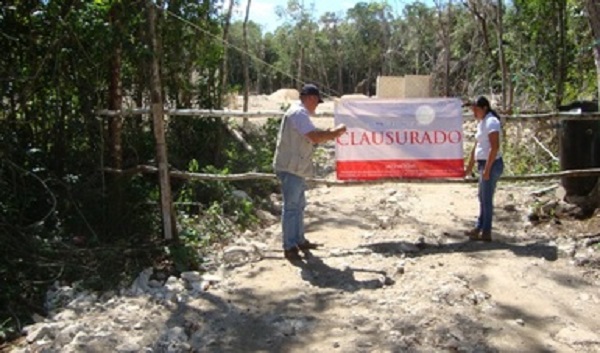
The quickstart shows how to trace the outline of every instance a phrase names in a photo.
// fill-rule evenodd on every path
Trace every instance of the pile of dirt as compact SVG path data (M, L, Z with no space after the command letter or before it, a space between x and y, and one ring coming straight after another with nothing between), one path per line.
M289 102L294 101L299 99L299 94L298 90L294 89L280 89L270 95L269 96L269 100L277 102Z

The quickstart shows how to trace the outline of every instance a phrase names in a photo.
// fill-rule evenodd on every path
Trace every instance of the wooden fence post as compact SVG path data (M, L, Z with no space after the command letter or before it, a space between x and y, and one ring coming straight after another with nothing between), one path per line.
M160 56L160 49L158 35L156 29L156 13L155 6L152 0L147 0L148 16L148 24L150 47L152 52L151 67L151 98L154 132L156 143L156 154L160 186L160 200L163 229L163 234L166 240L176 239L176 226L172 211L173 209L170 184L170 179L168 167L168 160L164 121L164 110L160 72L159 60Z

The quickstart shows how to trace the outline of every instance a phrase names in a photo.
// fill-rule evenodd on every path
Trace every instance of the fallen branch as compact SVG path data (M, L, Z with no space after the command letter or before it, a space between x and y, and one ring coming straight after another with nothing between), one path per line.
M600 242L600 236L595 237L597 238L593 238L586 240L585 245L587 247L589 247L595 244L599 244Z
M254 172L239 174L231 174L225 175L201 173L197 173L177 171L170 171L169 174L172 178L188 180L199 180L222 181L233 181L263 179L276 179L275 174L263 173L254 173ZM130 176L138 174L150 174L157 173L158 169L154 166L140 165L126 170L124 170L109 168L105 168L104 171L108 173L126 176Z
M558 185L554 185L542 189L531 192L530 191L530 195L535 196L541 196L545 194L558 188L560 186Z
M201 173L193 173L177 171L173 171L169 173L171 177L180 179L191 180L201 180L224 181L230 181L251 180L256 179L261 180L276 179L275 174L263 173L254 173L254 172L239 174L220 175Z
M1 160L21 172L25 175L29 175L39 182L42 186L47 192L51 200L51 205L50 209L42 219L31 224L23 227L17 227L20 229L27 229L37 227L43 225L45 221L53 215L56 209L57 205L57 201L56 197L44 180L43 180L34 173L23 168L17 165L11 161L6 159Z
M242 144L244 148L247 152L254 153L254 149L244 138L241 132L228 124L225 124L226 128L228 131L236 140Z
M575 238L578 240L580 240L584 239L584 245L585 247L589 247L593 245L598 244L600 243L600 233L596 233L596 234L587 235Z
M555 161L559 161L559 158L557 157L545 146L534 136L532 136L532 138L536 144L542 148L546 153L550 155L551 158Z
M328 185L346 185L369 184L378 184L390 182L395 183L470 183L477 182L479 178L446 178L424 179L409 179L395 178L371 180L343 181L318 178L310 178L306 180L312 183ZM254 180L275 180L277 175L269 173L257 173L253 172L238 174L232 174L224 175L201 173L195 173L179 171L169 171L170 177L179 179L190 180L229 181ZM546 180L567 177L577 177L600 176L600 168L591 168L593 169L571 170L552 173L523 175L517 176L503 176L500 180L509 181ZM146 165L141 165L130 169L124 170L109 168L104 168L104 172L128 176L142 173L146 174L155 173L159 170L155 167Z
M224 110L202 109L165 109L164 114L170 117L177 116L185 116L199 118L212 118L216 117L225 118L233 117L244 118L260 118L276 116L277 117L282 116L284 112L280 110L269 110L246 112L235 110ZM96 112L101 117L123 116L127 117L130 116L150 114L150 108L134 108L136 109L114 110L103 109ZM333 112L317 112L314 117L334 117Z
M215 117L220 117L225 118L232 117L255 118L262 118L272 116L280 116L284 113L280 110L270 110L245 112L238 110L189 109L164 109L164 114L170 117L179 116L187 116L200 118ZM600 113L582 113L560 112L545 112L547 113L527 114L503 115L504 121L511 122L522 120L526 121L559 119L562 120L600 120ZM102 109L97 111L96 114L101 117L122 116L126 117L130 116L151 114L151 108L140 108L117 110ZM313 117L334 117L334 112L330 111L319 111ZM470 113L463 113L463 119L468 120L472 120L474 116Z

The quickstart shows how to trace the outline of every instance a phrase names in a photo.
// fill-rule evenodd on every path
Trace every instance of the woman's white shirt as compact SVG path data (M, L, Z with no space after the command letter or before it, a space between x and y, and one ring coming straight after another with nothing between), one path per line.
M496 156L496 160L502 156L501 145L500 141L502 133L501 128L501 124L498 118L492 113L488 113L477 125L477 130L476 134L477 146L475 152L475 160L487 160L491 147L489 138L489 134L495 132L499 132L499 149Z

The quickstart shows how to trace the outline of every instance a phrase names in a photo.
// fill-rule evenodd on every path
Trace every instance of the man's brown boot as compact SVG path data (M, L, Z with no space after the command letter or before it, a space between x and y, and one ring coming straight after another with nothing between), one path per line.
M305 240L305 242L301 244L298 244L298 248L303 252L316 249L321 245L319 244L313 243L307 240Z
M298 248L291 248L293 249L285 250L284 251L284 256L287 260L292 261L300 261L303 259L302 258L299 253Z
M473 228L473 229L466 231L465 230L465 235L469 237L470 240L480 240L481 238L480 239L481 230L478 228Z

